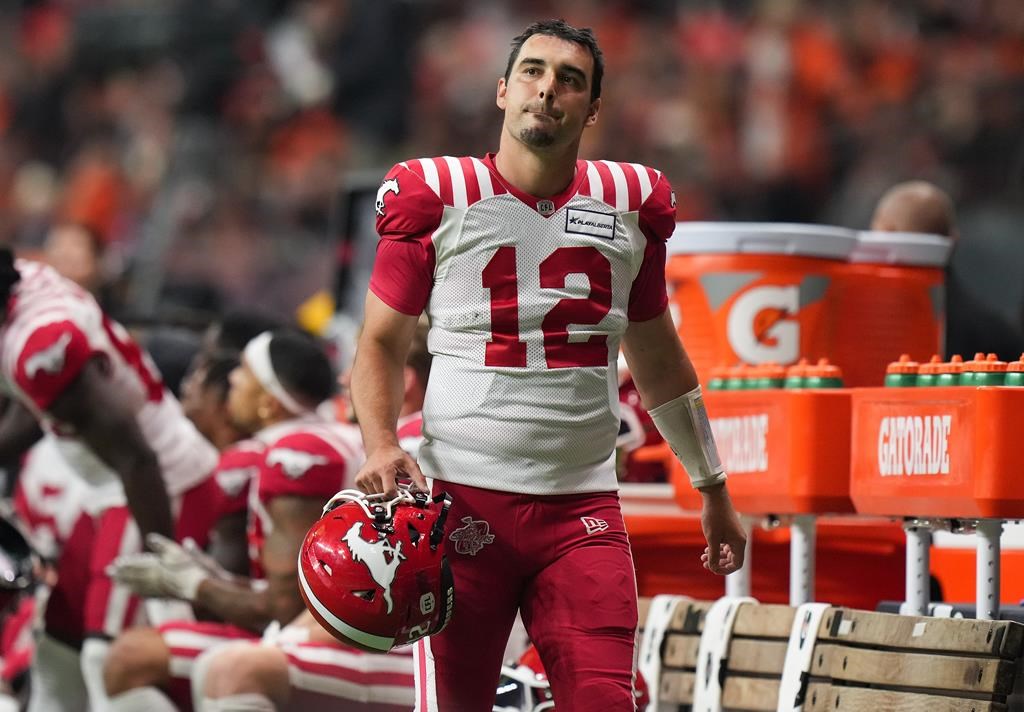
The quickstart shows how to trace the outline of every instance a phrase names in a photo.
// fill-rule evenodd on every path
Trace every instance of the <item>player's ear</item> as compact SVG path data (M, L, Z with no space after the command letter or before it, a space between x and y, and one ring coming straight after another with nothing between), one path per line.
M504 111L507 106L506 94L507 90L507 84L505 78L502 77L498 80L496 96L496 104L498 108Z
M601 99L597 98L590 105L587 116L585 120L584 127L590 127L596 124L601 103Z

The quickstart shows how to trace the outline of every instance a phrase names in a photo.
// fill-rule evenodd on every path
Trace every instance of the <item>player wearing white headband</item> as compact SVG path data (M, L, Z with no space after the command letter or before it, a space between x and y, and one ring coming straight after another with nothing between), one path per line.
M311 681L320 690L296 695L330 693L333 687L360 695L369 694L360 681L362 662L352 669L353 651L338 655L338 644L316 639L317 624L306 614L296 583L298 550L308 528L319 518L323 502L341 488L350 487L363 455L357 428L324 419L317 411L320 404L332 396L336 382L325 353L311 338L289 331L274 331L255 337L244 349L239 367L231 374L227 408L238 427L266 445L265 456L250 490L249 519L251 578L239 580L210 570L209 565L183 548L166 541L157 543L158 554L119 560L115 576L146 596L175 598L191 602L220 618L221 623L170 623L174 630L163 637L171 644L161 672L150 684L132 684L108 669L107 688L116 693L111 709L117 712L166 712L187 707L174 680L205 677L197 660L202 653L217 656L226 643L255 645L267 625L286 626L284 638L273 637L279 644L263 647L281 657L291 678ZM234 694L228 689L213 709L233 709L236 702L257 710L252 694ZM412 661L406 656L394 680L412 700Z

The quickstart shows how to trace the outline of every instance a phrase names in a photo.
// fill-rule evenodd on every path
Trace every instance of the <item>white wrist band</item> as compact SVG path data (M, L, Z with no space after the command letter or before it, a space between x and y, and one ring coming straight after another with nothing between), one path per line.
M687 472L692 486L697 489L726 481L726 475L722 466L701 394L700 385L692 390L649 411L651 417L657 428Z

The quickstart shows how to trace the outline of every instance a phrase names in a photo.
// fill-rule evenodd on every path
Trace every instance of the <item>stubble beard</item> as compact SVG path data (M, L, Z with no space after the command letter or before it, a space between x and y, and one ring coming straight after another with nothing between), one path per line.
M520 129L519 136L520 140L528 146L535 148L547 148L554 144L555 140L555 136L553 132L534 127Z

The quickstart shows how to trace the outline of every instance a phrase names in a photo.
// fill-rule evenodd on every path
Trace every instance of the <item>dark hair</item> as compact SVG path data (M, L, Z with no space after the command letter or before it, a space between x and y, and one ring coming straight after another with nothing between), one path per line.
M221 350L241 352L250 341L263 332L276 330L282 326L281 321L271 316L255 311L236 310L227 312L216 324L216 338L213 347Z
M0 246L0 305L5 311L14 287L20 279L20 275L14 265L14 254L12 250L9 246Z
M215 351L206 357L204 365L205 370L202 384L203 388L213 389L217 391L218 398L221 402L225 401L230 387L229 377L231 373L239 364L239 356L234 351Z
M576 28L560 19L550 19L533 23L511 41L512 50L510 54L504 76L506 83L509 79L513 67L519 55L523 45L531 36L539 34L554 37L580 45L588 49L593 59L593 75L591 79L591 101L598 99L601 94L601 87L604 70L604 57L591 28Z
M313 337L307 336L293 330L275 330L269 345L270 360L274 370L283 387L306 406L315 406L332 397L336 391L337 380L325 351Z

